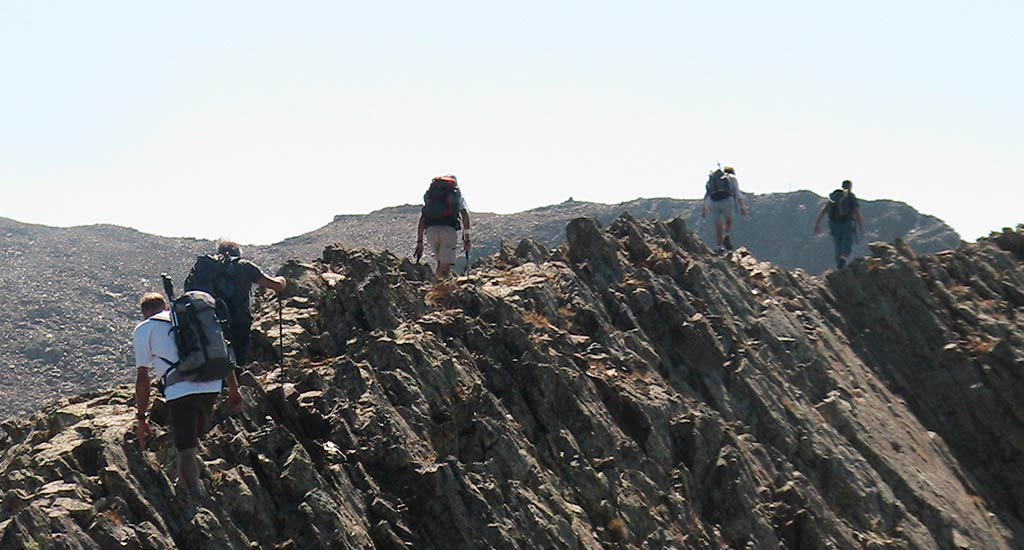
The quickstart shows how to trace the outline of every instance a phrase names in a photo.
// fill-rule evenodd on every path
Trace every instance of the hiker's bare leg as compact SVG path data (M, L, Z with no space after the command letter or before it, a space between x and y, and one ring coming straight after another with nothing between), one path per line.
M731 215L726 217L725 222L725 234L731 234L732 222L733 221Z
M437 278L441 278L449 276L452 264L438 262L436 273Z
M200 487L200 477L198 451L196 447L179 451L178 458L178 480L179 486L183 486L191 496L198 496L202 494Z
M723 222L720 220L716 220L716 245L721 247L723 243Z

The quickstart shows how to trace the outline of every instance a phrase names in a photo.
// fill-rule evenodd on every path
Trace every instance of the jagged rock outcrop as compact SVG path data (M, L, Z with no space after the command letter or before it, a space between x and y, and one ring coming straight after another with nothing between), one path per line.
M145 291L162 291L159 274L166 271L180 284L197 255L213 251L212 241L160 237L117 226L102 225L62 228L25 224L0 218L0 290L10 303L0 310L0 333L16 335L0 342L0 418L35 410L57 398L118 384L130 378L131 358L122 343L138 318L136 300ZM640 199L615 205L572 201L515 214L474 213L474 257L481 258L499 251L503 241L514 242L529 236L538 245L550 248L564 244L566 222L577 217L595 217L607 224L623 213L664 220L682 216L693 220L697 233L708 238L714 231L699 215L699 201L667 199ZM778 265L820 272L832 262L828 236L810 237L813 218L822 198L807 191L748 197L755 214L736 223L735 240ZM326 243L340 243L348 247L411 254L420 207L408 206L385 209L365 215L340 216L320 229L268 246L245 247L246 254L271 271L290 258L311 258L319 254ZM920 214L909 206L889 201L869 201L863 205L868 221L868 240L890 241L902 237L919 252L935 252L959 246L959 236L939 219ZM867 251L863 242L854 255Z
M872 255L822 279L782 270L741 251L724 258L713 256L680 219L664 224L621 217L605 231L592 219L574 219L566 229L567 245L551 250L527 241L454 280L434 284L426 267L383 253L328 247L317 262L286 264L281 271L294 282L283 308L283 341L279 343L276 304L263 304L256 349L265 371L245 383L246 414L236 418L221 407L201 451L212 498L189 518L168 477L174 455L165 432L143 453L134 443L130 388L89 394L50 408L29 421L6 421L0 431L0 546L7 548L830 548L1020 548L1024 535L1021 390L1024 227L939 256L918 256L901 244L873 246ZM284 367L275 367L277 345L285 349ZM156 408L153 420L166 423L166 410Z

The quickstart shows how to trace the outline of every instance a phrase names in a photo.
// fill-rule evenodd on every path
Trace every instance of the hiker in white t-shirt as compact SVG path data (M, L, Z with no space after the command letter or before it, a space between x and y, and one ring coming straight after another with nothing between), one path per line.
M224 385L223 380L197 382L182 380L165 387L163 392L170 414L170 428L178 454L177 471L179 488L184 488L193 498L203 498L205 492L199 478L199 459L198 454L199 438L210 429L214 405ZM162 294L148 293L139 301L144 320L136 326L133 336L133 343L137 369L136 390L137 420L137 433L140 447L145 449L151 435L147 414L150 404L151 379L161 380L179 359L167 302ZM226 379L229 390L229 401L232 412L242 413L243 401L233 370Z

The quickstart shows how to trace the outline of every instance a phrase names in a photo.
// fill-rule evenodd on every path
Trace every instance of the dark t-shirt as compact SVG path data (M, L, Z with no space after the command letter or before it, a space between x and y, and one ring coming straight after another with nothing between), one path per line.
M235 262L231 271L235 281L233 296L223 298L231 315L232 324L251 323L253 319L251 309L251 287L264 277L268 277L259 266L246 259L240 259Z
M840 189L833 192L830 196L830 202L828 211L829 219L834 222L847 222L855 219L855 213L859 207L859 201L852 191L845 191Z

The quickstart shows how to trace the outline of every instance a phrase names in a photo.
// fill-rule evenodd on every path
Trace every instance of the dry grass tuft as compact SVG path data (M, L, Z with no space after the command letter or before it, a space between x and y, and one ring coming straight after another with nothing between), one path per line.
M427 293L425 297L425 300L428 305L435 306L441 305L457 288L457 286L454 282L448 281L443 281L434 285Z
M989 354L993 351L997 344L997 340L978 337L975 336L970 338L968 348L971 353L976 356Z
M629 532L628 527L624 519L620 517L616 517L609 521L607 528L610 539L614 542L623 543L627 541L629 537Z
M543 329L552 329L552 324L547 317L539 313L532 311L525 311L522 316L523 321L535 327Z

